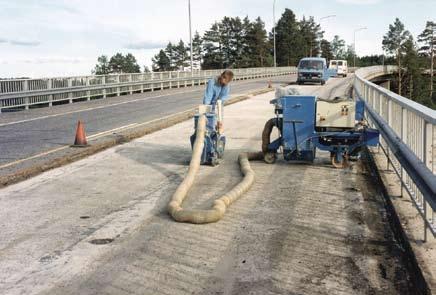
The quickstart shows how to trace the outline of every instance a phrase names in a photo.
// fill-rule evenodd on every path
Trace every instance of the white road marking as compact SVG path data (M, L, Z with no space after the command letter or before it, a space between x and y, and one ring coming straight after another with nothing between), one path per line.
M89 139L95 139L106 135L115 131L118 131L122 129L127 129L153 123L157 121L166 119L188 111L187 110L172 114L149 121L144 122L140 123L134 123L119 127L109 130L94 134L87 137ZM150 97L145 98L104 106L80 110L58 114L42 117L34 118L32 119L0 124L0 127L8 125L16 124L31 121L52 117L73 113L85 111L118 105L127 103L135 101L145 100L151 98L156 98L169 95L158 95L160 96ZM0 166L0 169L6 168L26 161L34 159L51 154L58 151L63 150L70 147L70 145L64 146L49 150L29 157L20 159ZM196 89L191 91L172 93L175 94L188 93L197 91ZM230 96L230 98L234 97L242 94L235 94Z
M177 113L158 118L153 120L140 123L134 123L126 125L109 130L91 135L86 138L91 139L96 139L111 133L125 129L129 129L140 126L153 123L160 120L164 120L173 116L186 112L186 110ZM34 159L54 153L65 149L70 147L70 145L67 145L53 149L25 158L14 161L0 166L0 169L6 168L26 161Z

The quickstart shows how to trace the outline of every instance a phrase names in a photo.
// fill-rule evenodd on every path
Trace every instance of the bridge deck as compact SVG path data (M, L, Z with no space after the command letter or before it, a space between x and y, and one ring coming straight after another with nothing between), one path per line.
M98 139L118 131L132 128L138 124L156 119L194 107L200 103L205 85L199 86L127 95L71 104L11 113L2 113L0 117L0 176L13 173L36 164L40 165L47 157L47 153L59 148L67 147L73 143L76 125L78 120L85 122L86 134L93 139ZM266 88L267 82L271 80L276 86L296 79L295 75L288 75L275 77L250 80L235 81L232 85L232 94L236 95L250 91Z
M252 162L258 179L252 189L232 206L220 222L201 226L173 222L166 213L165 206L186 171L190 155L188 139L192 132L192 121L187 121L83 160L0 190L0 291L8 294L41 292L51 294L283 294L408 294L408 271L401 262L400 250L393 237L388 224L382 198L375 188L364 164L355 163L350 170L332 169L327 153L319 153L315 165L297 165L281 161L274 165ZM228 144L224 162L218 167L202 167L185 207L208 208L213 200L241 179L236 159L238 152L260 149L260 136L264 123L273 113L270 93L227 107L225 113ZM346 86L345 79L333 79L325 86L301 86L301 91L327 97L331 91L342 95ZM115 239L107 245L96 245L88 242L97 239Z

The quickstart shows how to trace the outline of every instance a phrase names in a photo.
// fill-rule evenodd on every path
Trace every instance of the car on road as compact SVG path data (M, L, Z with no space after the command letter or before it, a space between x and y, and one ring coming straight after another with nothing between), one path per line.
M345 60L330 60L329 67L329 69L336 70L337 72L337 76L341 76L346 77L348 73L348 68L347 61Z
M336 75L336 71L327 68L327 63L325 58L315 57L307 57L301 59L298 65L298 71L297 84L301 85L307 82L317 83L321 83L323 86L329 78Z

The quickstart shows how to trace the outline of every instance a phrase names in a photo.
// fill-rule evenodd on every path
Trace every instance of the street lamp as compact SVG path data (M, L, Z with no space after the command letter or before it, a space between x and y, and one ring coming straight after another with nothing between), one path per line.
M273 3L273 32L274 54L274 67L277 67L276 50L276 33L275 26L276 28L275 13L275 8L276 0L274 0Z
M356 65L356 32L367 29L367 27L361 27L359 28L358 28L354 30L353 39L353 52L354 50L353 59L353 67L357 66Z
M328 15L323 17L322 17L318 20L320 21L324 19L331 18L332 17L336 17L336 15Z
M325 19L330 18L336 17L336 15L326 15L328 16L321 17L319 20L319 21L321 25L321 21ZM319 45L319 57L323 56L322 55L322 53L321 42L322 41L320 38Z
M192 38L192 34L191 17L191 2L192 1L188 0L189 19L189 29L190 43L190 47L191 71L191 76L193 76L193 51Z

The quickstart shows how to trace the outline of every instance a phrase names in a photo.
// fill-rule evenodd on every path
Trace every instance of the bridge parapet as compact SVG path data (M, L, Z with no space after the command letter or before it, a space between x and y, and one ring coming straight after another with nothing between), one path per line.
M109 96L118 96L124 94L130 94L138 92L150 91L199 85L206 83L207 80L220 74L223 70L199 70L192 72L175 72L127 73L119 74L84 76L43 78L31 79L22 79L0 80L0 110L14 108L23 108L27 109L32 106L45 104L51 107L53 103L66 102L70 103L80 100L89 100L95 98L105 98ZM241 80L275 76L296 73L297 69L294 67L264 67L257 68L232 69L235 75L234 80Z
M370 124L379 129L382 138L380 146L384 152L401 182L402 190L408 193L423 219L426 233L428 228L436 237L436 219L435 215L436 205L436 111L390 91L369 81L371 79L381 75L392 74L397 68L393 66L374 66L360 69L356 71L354 86L354 95L365 102Z

